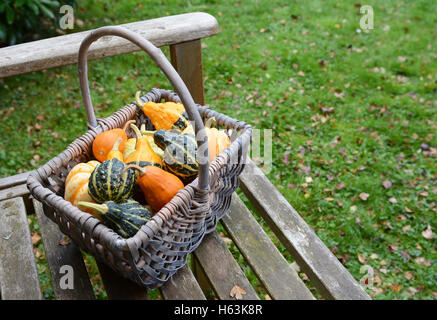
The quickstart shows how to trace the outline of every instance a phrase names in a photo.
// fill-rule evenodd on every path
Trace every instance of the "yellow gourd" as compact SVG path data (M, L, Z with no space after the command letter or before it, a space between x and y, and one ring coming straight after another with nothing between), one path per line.
M64 200L71 202L75 207L79 201L83 201L94 202L90 196L88 192L88 182L91 174L95 168L100 162L94 160L86 163L80 163L73 167L67 176L65 184L65 189Z
M142 167L145 166L156 165L154 166L162 167L162 161L161 157L157 155L149 144L149 140L147 136L143 136L137 126L131 123L131 127L134 131L136 135L136 145L135 152L124 158L124 162L127 164L133 163Z
M216 128L211 128L211 126L215 124L216 121L214 117L207 119L205 124L205 128L208 138L209 154L210 162L212 162L216 156L220 154L223 150L230 146L231 142L229 137L223 130L219 130ZM193 129L191 125L186 128L186 129L182 131L182 134L189 133L195 134Z

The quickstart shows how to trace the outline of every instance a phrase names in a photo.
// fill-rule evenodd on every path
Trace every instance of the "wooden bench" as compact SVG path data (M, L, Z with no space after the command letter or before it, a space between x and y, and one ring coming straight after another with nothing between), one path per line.
M40 284L27 216L35 213L39 226L56 299L94 299L95 295L80 251L74 243L61 243L64 236L55 224L44 215L42 204L30 196L26 186L28 172L0 179L0 279L1 299L42 299ZM370 299L363 289L254 163L250 161L240 178L241 189L266 224L281 242L324 299ZM265 290L272 299L316 299L296 270L283 256L236 192L233 196L230 210L221 223L229 237L237 247ZM242 299L260 299L221 236L215 231L207 236L191 256L191 264L184 267L160 289L163 299L205 299L205 293L211 288L218 299L233 299L229 293L235 284L247 291ZM124 26L138 32L158 46L170 45L171 61L187 85L197 103L204 103L200 39L218 34L218 24L215 18L208 14L198 12L126 24ZM88 31L0 49L0 77L6 77L43 69L76 63L78 49L81 41ZM148 299L147 290L119 276L103 264L97 264L107 294L110 299ZM90 48L90 58L94 59L137 51L137 47L120 38L113 37L100 40ZM74 289L61 289L62 272L61 267L66 265L72 266L74 271Z

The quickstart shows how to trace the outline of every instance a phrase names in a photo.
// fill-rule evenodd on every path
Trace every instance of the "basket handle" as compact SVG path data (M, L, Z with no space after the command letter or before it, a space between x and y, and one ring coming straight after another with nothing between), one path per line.
M91 100L88 81L87 62L87 57L88 49L93 42L104 36L118 36L127 39L148 53L169 80L173 87L180 97L183 104L188 114L190 121L194 121L194 127L198 149L197 159L199 166L198 187L202 190L208 190L209 176L209 153L207 135L200 114L190 93L182 79L160 49L138 34L126 28L118 26L105 26L97 29L88 34L82 42L79 50L78 61L78 69L81 91L88 120L88 125L93 128L98 126Z

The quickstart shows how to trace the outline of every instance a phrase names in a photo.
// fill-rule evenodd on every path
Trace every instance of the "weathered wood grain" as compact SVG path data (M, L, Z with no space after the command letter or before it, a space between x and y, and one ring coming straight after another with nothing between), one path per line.
M143 300L148 299L147 289L123 277L114 271L109 267L105 264L97 260L96 260L99 271L101 275L103 281L104 287L107 293L109 299L114 300Z
M168 281L161 287L160 291L165 300L204 300L206 299L197 281L188 265L185 265Z
M245 300L255 300L259 299L255 291L246 277L238 264L216 231L214 231L205 237L199 247L194 252L194 254L217 295L222 300L231 300L235 299L230 296L231 289L236 285L242 288L246 291L246 294L241 297Z
M199 40L192 41L176 44L170 46L171 61L174 67L185 83L191 94L195 102L204 106L204 94L202 60L202 54L201 41Z
M1 201L18 197L22 198L25 204L26 210L27 208L27 213L29 214L33 213L33 207L29 198L30 193L26 185L27 184L18 184L20 185L16 185L2 189L0 189L0 201Z
M290 204L286 200L267 178L264 174L250 159L244 171L240 176L241 188L245 194L276 235L284 245L321 294L328 299L370 299L366 292L324 244Z
M19 174L2 178L0 178L0 189L10 188L10 187L22 184L26 184L27 178L32 171L29 171Z
M23 199L18 197L0 202L0 281L1 295L3 300L38 300L42 299L41 291L38 273L34 256L29 227L27 220L26 211L24 204Z
M235 192L232 197L231 207L229 212L222 220L223 225L244 257L268 292L273 299L290 300L310 300L314 298L309 290L305 285L296 272L288 263L238 196Z
M77 63L77 56L81 42L91 31L85 31L21 44L0 49L0 78L21 74L44 69ZM141 21L120 25L140 34L158 47L208 37L218 33L218 24L216 19L207 13L195 12ZM140 50L137 46L124 39L116 37L104 37L90 47L89 56L90 60L127 53Z
M61 300L89 300L96 299L93 290L83 259L80 249L71 241L66 245L59 244L65 236L59 229L59 227L44 214L43 207L39 201L33 199L33 203L39 226L47 260L51 276L52 284L56 299ZM73 288L62 288L61 283L62 277L66 275L63 270L61 274L61 266L71 266L73 273Z

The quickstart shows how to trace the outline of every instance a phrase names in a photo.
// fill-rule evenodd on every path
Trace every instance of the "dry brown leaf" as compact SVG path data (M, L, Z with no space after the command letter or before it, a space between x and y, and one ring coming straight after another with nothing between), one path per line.
M64 236L59 242L59 245L65 246L69 244L70 242L70 238L68 236Z
M282 158L283 163L287 166L289 165L289 155L288 153L284 153L283 156L283 160Z
M407 280L411 280L412 279L414 275L413 272L412 272L408 271L410 272L405 272L405 273L404 275Z
M362 254L358 254L358 258L359 262L363 264L367 262L366 261Z
M396 204L397 203L397 199L393 197L391 197L391 199L390 197L388 201L391 203Z
M388 180L382 182L382 186L386 189L390 188L392 186L392 182Z
M34 245L38 243L41 239L41 235L35 232L36 233L32 233L31 238L33 246Z
M360 193L359 195L360 199L363 199L361 200L366 201L368 199L369 195L370 194L364 193Z
M431 226L428 224L427 228L422 233L422 235L424 238L429 240L433 238L433 234Z
M340 190L346 187L347 186L343 183L340 183L336 185L336 187L339 191Z
M426 266L430 266L432 265L430 261L428 261L423 257L417 257L419 258L415 258L414 260L417 264Z
M246 293L246 291L242 288L234 284L234 285L230 292L230 296L236 299L237 300L241 300L243 295L247 294Z
M398 284L394 284L390 285L390 286L393 292L398 293L399 293L400 289L401 291L402 286Z
M220 236L223 241L226 245L228 245L232 244L232 240L224 235L223 233L220 233Z
M403 232L407 232L411 229L411 225L406 225L408 226L404 226L402 229Z
M37 259L39 258L43 255L41 251L37 248L33 248L34 254Z

